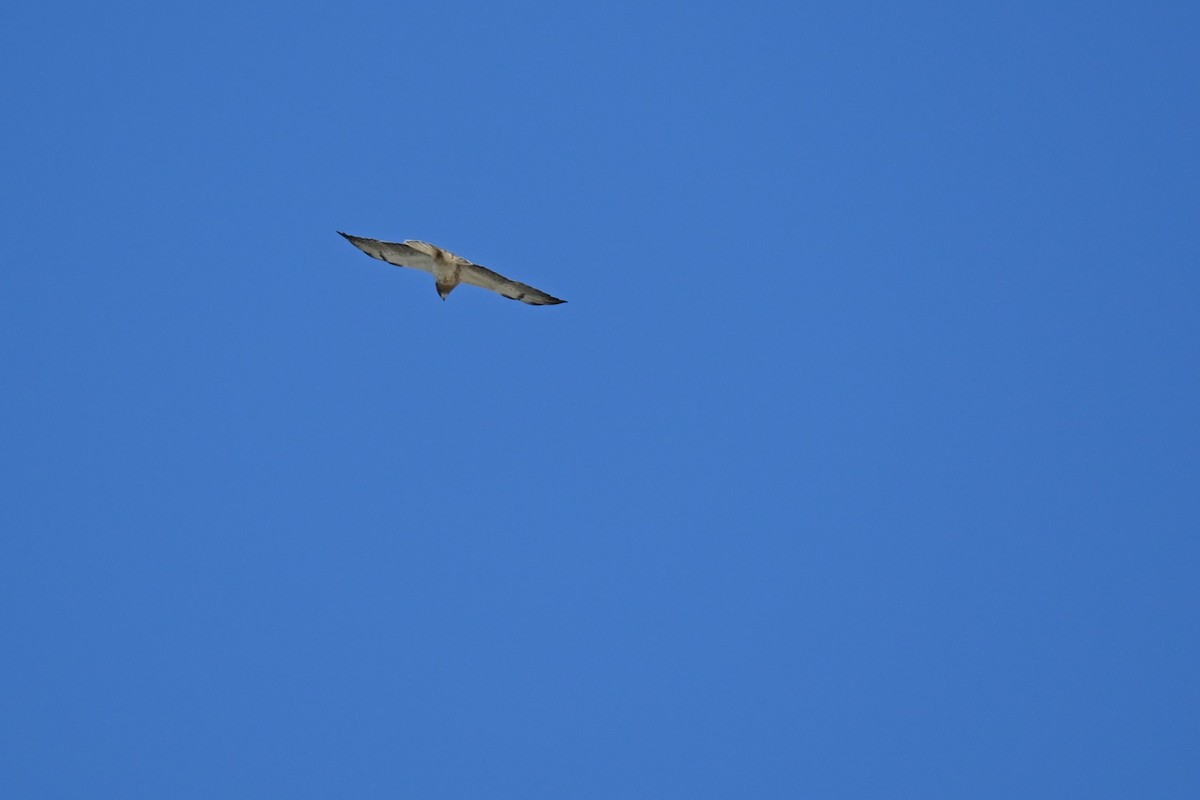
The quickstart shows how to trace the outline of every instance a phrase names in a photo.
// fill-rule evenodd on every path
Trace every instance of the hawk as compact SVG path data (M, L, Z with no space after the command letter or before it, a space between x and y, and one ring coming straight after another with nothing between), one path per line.
M566 302L528 285L515 281L436 246L422 241L412 240L397 243L353 236L339 231L341 235L369 256L397 266L419 269L434 274L438 294L444 300L461 282L494 291L505 297L533 305L552 305Z

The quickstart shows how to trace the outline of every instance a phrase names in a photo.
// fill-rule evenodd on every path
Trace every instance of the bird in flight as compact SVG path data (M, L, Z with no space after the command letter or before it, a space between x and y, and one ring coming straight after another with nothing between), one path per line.
M505 297L533 305L552 305L566 302L528 285L515 281L436 246L422 241L412 240L397 243L353 236L339 231L338 233L368 255L394 265L417 269L434 274L438 294L444 300L461 282L494 291Z

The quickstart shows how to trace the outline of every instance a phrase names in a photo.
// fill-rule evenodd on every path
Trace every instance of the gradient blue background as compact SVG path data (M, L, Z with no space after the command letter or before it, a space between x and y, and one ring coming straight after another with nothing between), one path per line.
M288 3L9 2L0 11L2 494L0 552L0 783L4 797L688 798L1039 797L1200 797L1200 233L1200 10L1191 2ZM441 303L429 276L371 261L334 233L426 239L570 301L536 309L466 286Z

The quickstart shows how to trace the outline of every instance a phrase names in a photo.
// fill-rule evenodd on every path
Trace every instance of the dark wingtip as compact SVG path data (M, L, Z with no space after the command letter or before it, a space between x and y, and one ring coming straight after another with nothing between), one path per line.
M355 238L341 231L337 231L338 234L349 240L353 240L351 239Z

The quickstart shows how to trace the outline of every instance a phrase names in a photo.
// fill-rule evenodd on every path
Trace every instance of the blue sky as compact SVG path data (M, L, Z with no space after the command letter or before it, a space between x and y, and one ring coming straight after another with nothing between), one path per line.
M451 3L15 3L0 9L1 252L0 781L10 797L513 797L532 798L1193 797L1200 793L1200 370L1200 152L1200 11L1185 2ZM334 231L386 239L423 238L570 301L538 309L465 286L442 303L429 276L365 258Z

